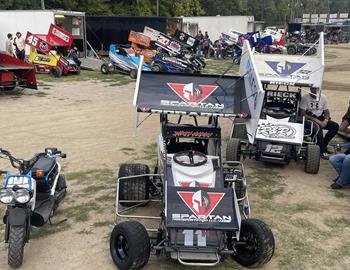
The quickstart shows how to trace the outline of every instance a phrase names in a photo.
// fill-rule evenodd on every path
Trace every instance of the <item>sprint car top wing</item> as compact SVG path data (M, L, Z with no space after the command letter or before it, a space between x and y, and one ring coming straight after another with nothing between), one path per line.
M324 46L323 33L320 33L320 38L318 42L317 54L313 56L295 55L273 54L253 54L256 66L260 79L264 83L283 85L290 85L310 87L312 86L317 87L321 87L322 83L324 68Z
M134 105L138 112L159 113L210 116L232 117L242 114L250 115L249 107L247 102L244 81L242 77L236 76L202 75L171 73L158 73L143 71L139 74L135 90L134 101Z

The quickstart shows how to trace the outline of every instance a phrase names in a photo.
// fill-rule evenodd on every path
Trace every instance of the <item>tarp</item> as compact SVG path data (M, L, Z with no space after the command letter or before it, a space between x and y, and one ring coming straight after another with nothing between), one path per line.
M189 114L207 116L214 116L231 117L240 114L250 114L250 112L245 94L244 79L238 76L224 76L189 74L163 73L158 73L142 71L138 79L135 91L134 101L134 105L138 112L179 114Z
M323 33L320 33L320 37L317 50L317 54L313 56L294 55L274 54L254 54L254 59L261 81L272 84L304 86L311 87L309 86L321 87L323 78L324 68L324 48Z

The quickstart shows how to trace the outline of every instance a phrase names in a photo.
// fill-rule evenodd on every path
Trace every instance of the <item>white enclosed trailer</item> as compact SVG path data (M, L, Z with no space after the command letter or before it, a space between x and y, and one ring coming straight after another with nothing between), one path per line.
M245 33L254 31L254 16L198 16L196 17L183 17L183 31L191 33L192 35L196 35L189 29L193 25L197 25L198 29L204 34L205 31L208 31L209 36L212 41L217 40L222 32L226 33L230 30L233 30Z
M51 23L57 25L72 34L75 45L77 46L82 56L86 56L86 34L85 13L81 12L58 10L0 10L0 51L5 51L5 41L7 38L7 34L10 33L15 37L16 32L20 32L24 38L27 32L28 31L35 34L47 34ZM27 45L26 54L30 53Z

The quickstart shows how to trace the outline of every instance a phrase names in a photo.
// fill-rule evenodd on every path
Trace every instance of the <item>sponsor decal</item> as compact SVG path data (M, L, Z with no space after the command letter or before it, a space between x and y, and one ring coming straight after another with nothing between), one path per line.
M264 123L262 123L258 125L257 129L257 133L265 137L265 138L282 139L295 139L296 131L294 127L284 124Z
M226 193L211 192L207 192L202 190L198 190L197 192L182 191L178 191L177 193L193 214L178 214L176 213L172 214L172 219L175 221L190 221L207 222L230 223L232 219L232 216L227 216L213 215L211 214L215 209L222 199Z
M69 42L70 38L70 37L58 29L57 28L53 28L51 33L55 36L67 42Z
M178 191L177 193L183 201L192 212L195 215L200 219L207 219L215 209L225 195L225 193L213 192L208 192L201 190L195 191L197 192L191 191Z
M305 63L294 63L287 61L280 62L276 61L265 61L266 64L271 67L272 70L276 73L283 77L287 77L287 76L291 75L307 64Z
M285 92L271 91L267 90L265 93L266 98L267 102L275 102L292 103L297 102L299 97L298 93L292 92Z
M39 45L41 51L49 51L49 47L47 43L43 41L41 41Z
M213 136L213 133L211 132L188 131L175 131L174 134L174 136L189 137L198 137L209 138Z
M188 104L196 105L198 106L218 88L218 86L214 85L197 85L193 83L186 84L174 83L167 83L168 86L184 101Z

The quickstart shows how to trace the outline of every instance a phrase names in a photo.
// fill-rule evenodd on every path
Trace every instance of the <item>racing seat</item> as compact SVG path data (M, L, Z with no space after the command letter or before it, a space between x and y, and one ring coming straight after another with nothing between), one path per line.
M281 119L290 117L296 115L296 110L293 106L292 104L281 102L267 102L269 103L265 103L265 104L262 111L262 118L266 120L266 115L267 115L276 119Z

